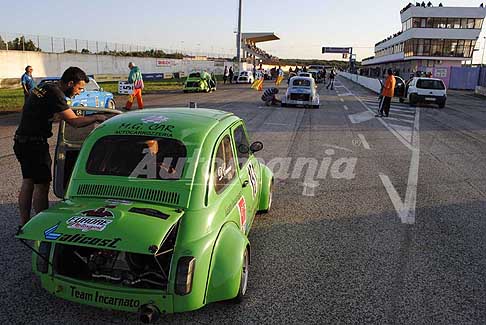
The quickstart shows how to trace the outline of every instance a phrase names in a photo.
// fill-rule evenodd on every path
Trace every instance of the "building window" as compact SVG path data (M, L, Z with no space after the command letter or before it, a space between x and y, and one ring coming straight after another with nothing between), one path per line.
M483 19L475 19L475 23L474 28L477 29L482 29Z
M446 57L458 57L471 58L473 54L476 43L476 40L450 40L428 39L413 39L405 42L404 49L406 57L417 56Z
M423 28L446 29L482 29L483 19L465 18L448 18L444 17L426 18L419 18L415 17L409 19L402 24L402 30L404 31L408 30L412 28Z

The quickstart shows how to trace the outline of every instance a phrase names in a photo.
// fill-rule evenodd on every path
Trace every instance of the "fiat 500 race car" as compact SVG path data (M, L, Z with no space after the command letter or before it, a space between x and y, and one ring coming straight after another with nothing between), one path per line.
M26 240L34 240L33 270L40 278L43 287L54 295L71 301L99 307L140 313L141 320L147 322L154 321L161 314L194 310L212 302L227 300L241 300L246 293L249 274L250 246L248 235L257 212L267 212L272 206L273 172L255 158L254 153L264 148L261 142L250 143L244 122L233 114L217 110L177 108L146 110L121 114L108 120L96 128L79 129L75 132L63 123L59 130L58 145L69 148L70 154L65 150L56 152L57 170L56 177L66 177L72 169L70 180L57 180L56 194L64 196L61 202L36 216L22 228L17 237L27 244Z
M186 80L184 84L183 90L185 93L190 92L210 92L216 90L216 80L215 76L205 71L194 72L190 73Z
M295 76L290 79L288 88L286 94L282 99L282 106L301 106L308 107L319 108L320 103L319 96L316 90L316 86L315 81L312 77L305 77Z
M66 98L69 105L75 107L79 106L88 107L96 107L114 109L116 108L114 97L113 93L104 91L93 78L89 77L89 83L87 83L83 92L73 98ZM54 77L50 78L46 78L41 80L40 84L47 83L56 83L61 79L58 77Z

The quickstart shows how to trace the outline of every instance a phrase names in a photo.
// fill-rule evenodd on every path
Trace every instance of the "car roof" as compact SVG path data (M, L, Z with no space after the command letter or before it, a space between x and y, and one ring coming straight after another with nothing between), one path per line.
M433 80L443 82L443 80L437 78L421 77L413 77L416 79L429 80Z
M312 77L296 76L294 77L293 78L292 76L291 81L294 81L300 79L305 80L309 80L310 82L314 82L314 79Z
M233 113L213 109L195 108L155 108L136 111L119 115L106 121L100 136L111 135L144 135L165 137L169 137L193 144L200 143L203 138L217 125L224 123L228 120L228 125L238 119ZM163 126L170 126L171 136L167 135L166 129ZM130 130L135 132L124 132Z

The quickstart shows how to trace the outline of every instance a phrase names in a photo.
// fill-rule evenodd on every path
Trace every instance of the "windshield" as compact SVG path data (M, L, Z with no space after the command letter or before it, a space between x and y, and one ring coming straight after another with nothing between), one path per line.
M292 85L298 87L310 87L311 84L310 80L304 79L298 79L293 81Z
M86 166L86 172L93 175L97 175L118 176L151 179L161 179L165 180L174 179L180 179L186 156L186 148L183 143L175 139L163 138L157 138L145 136L108 136L98 140L93 147L90 153Z
M441 90L445 89L445 87L442 81L438 80L419 79L417 82L417 88L428 89L432 89Z

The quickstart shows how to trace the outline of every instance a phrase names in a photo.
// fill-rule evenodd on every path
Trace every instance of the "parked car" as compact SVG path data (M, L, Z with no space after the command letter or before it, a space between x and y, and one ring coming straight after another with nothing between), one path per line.
M217 83L215 76L205 71L196 71L190 73L186 79L183 88L183 93L192 92L208 92L215 91Z
M33 272L40 277L41 286L56 296L71 301L103 308L140 313L143 322L155 321L160 313L171 313L195 310L213 302L225 300L239 301L245 296L249 277L250 247L248 236L257 212L267 212L272 206L273 176L271 170L256 159L254 153L264 148L261 142L250 142L244 121L231 113L208 109L166 108L139 111L121 114L106 121L98 128L78 129L76 145L69 148L80 152L74 164L64 165L63 172L55 174L57 184L68 184L55 193L65 200L33 217L16 236L28 245L30 240L34 240ZM71 132L68 125L61 121L57 146L66 145L66 132ZM55 159L62 160L66 157L57 154Z
M444 108L447 100L447 90L444 82L440 79L421 77L415 77L405 82L401 77L395 77L396 79L395 96L399 98L400 102L408 100L410 105L414 106L420 103L428 103L437 104L439 108Z
M309 77L303 77L297 76L290 79L288 88L285 95L282 99L282 106L289 106L293 105L296 106L298 105L308 107L319 108L320 104L319 96L316 90L316 86L314 78Z
M313 78L313 77L312 73L308 72L299 72L298 75L300 77L308 77Z
M252 72L250 71L241 71L238 76L237 81L237 83L247 83L252 84L254 81L254 77Z
M89 77L89 81L86 85L83 92L75 97L71 98L66 97L68 104L73 107L83 106L86 107L96 107L114 109L117 107L115 102L113 93L104 91L93 78ZM61 77L48 77L50 78L45 78L40 81L39 85L47 83L58 83Z

